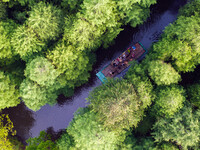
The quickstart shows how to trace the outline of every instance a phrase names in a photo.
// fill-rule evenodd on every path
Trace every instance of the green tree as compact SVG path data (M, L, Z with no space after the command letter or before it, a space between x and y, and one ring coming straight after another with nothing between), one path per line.
M143 103L142 102L141 108L144 109L150 105L152 100L153 100L155 96L154 95L152 91L153 89L152 83L150 81L147 75L146 66L147 68L147 66L143 60L143 63L139 64L133 64L128 71L125 77L128 81L128 82L132 83L140 99Z
M106 127L112 130L119 131L119 132L124 129L128 129L134 126L136 127L138 123L142 118L143 114L145 108L151 104L151 100L146 103L145 99L140 98L140 96L136 91L133 85L128 82L129 81L124 80L120 81L116 80L111 80L105 84L98 87L93 90L90 94L88 98L89 101L93 111L97 112L99 117L99 120L104 122L105 127Z
M189 17L196 14L200 15L200 1L198 0L191 0L193 1L189 1L191 2L185 5L181 8L179 10L179 16L182 16Z
M55 143L51 140L51 136L44 131L41 131L39 137L31 138L30 138L27 140L28 146L26 146L26 150L58 150L58 148L57 148Z
M12 45L14 49L20 56L23 60L28 61L32 59L37 56L37 53L41 52L44 48L45 47L45 43L39 40L36 34L32 29L27 27L23 25L23 26L18 27L13 34L11 41Z
M0 109L4 109L5 108L17 106L20 102L19 95L19 90L14 77L12 75L8 74L6 74L2 71L0 71L0 88L1 86L0 91Z
M66 26L65 29L64 38L71 44L76 47L76 50L80 50L81 51L86 50L90 50L98 48L102 43L106 46L108 45L108 42L112 41L121 30L120 28L121 24L121 23L117 22L119 21L119 17L117 15L116 5L114 1L108 0L95 0L93 1L85 0L82 5L81 8L80 13L77 13L76 18L70 27ZM104 41L105 36L106 37L111 37L109 38L111 39L107 38Z
M170 61L175 68L176 70L184 72L193 71L196 66L200 63L199 58L200 50L199 52L200 43L199 45L200 33L200 18L198 13L195 13L199 10L193 10L193 14L190 9L187 13L193 15L191 16L179 16L176 22L165 28L162 40L161 39L158 43L153 45L153 53L152 51L153 58L160 59L161 59L165 61ZM187 11L187 7L182 9L182 12L187 12ZM200 3L199 1L195 2ZM184 15L184 13L180 13L182 14Z
M39 3L34 5L29 13L29 17L26 22L28 26L28 28L31 28L42 41L54 40L58 38L58 37L62 32L62 25L63 19L61 10L55 6L54 6L51 4L47 4L43 2L39 2Z
M192 108L188 106L184 106L181 111L177 112L172 118L162 118L158 120L155 124L153 128L154 132L152 134L154 137L156 142L169 141L175 142L179 145L181 145L184 150L197 147L199 142L200 129L199 122L199 117L200 113L199 111L193 112L192 113Z
M178 147L178 146L172 144L172 143L169 142L165 142L163 143L156 148L159 150L179 150Z
M88 111L83 114L81 114L75 115L73 120L70 124L67 129L68 133L72 136L75 142L75 147L78 149L85 149L89 150L98 149L106 149L113 150L117 148L117 144L119 143L119 135L114 132L109 131L111 132L105 130L103 126L97 121L95 112Z
M198 84L195 84L188 86L187 91L188 98L194 106L199 107L200 109L200 83L196 83Z
M131 135L128 135L123 143L119 146L119 150L131 150L129 149L136 150L159 150L156 147L156 145L151 137L139 138L137 136L137 138L130 134Z
M47 56L47 57L57 69L57 71L64 79L66 83L69 87L74 87L75 85L79 85L82 83L86 82L88 79L89 75L88 70L89 72L92 68L92 62L90 61L89 54L82 52L78 52L74 47L70 45L66 45L64 42L60 43L51 51L49 53Z
M57 94L54 89L50 89L45 87L43 87L32 81L28 79L26 79L21 83L20 88L20 94L22 98L27 107L35 111L39 110L42 106L48 103L48 104L53 105L56 103Z
M122 19L125 24L130 23L130 24L132 27L136 27L138 24L142 24L149 16L150 11L149 9L150 5L155 4L156 2L156 0L119 0L115 2L117 2L117 6L119 15Z
M7 14L6 8L6 4L0 1L0 21L6 18Z
M2 65L6 65L11 63L15 60L16 54L16 52L14 51L10 42L11 40L12 34L17 26L15 22L10 19L6 19L8 20L2 21L0 23L0 64Z
M67 132L63 134L62 134L61 138L58 139L56 143L56 144L59 149L60 150L69 150L71 147L73 149L75 145L74 142L72 135L71 137Z
M171 86L162 87L158 87L158 89L156 91L156 95L154 109L156 114L157 113L159 115L168 117L171 116L172 116L183 107L183 103L185 100L185 92L183 88L179 86L175 85L171 85Z
M80 8L81 3L82 5L83 0L62 0L61 5L63 7L69 11L70 12L77 12Z
M14 128L13 124L8 116L9 115L1 114L0 117L0 149L3 150L14 150L13 146L14 148L14 146L10 141L8 137L9 135L10 134L14 136L16 133L17 132L13 130L13 126Z
M153 81L154 80L157 85L169 85L173 83L178 83L179 80L180 82L181 77L171 65L164 62L160 60L155 60L150 62L149 61L148 73L150 77L151 77Z
M25 70L25 76L31 80L37 82L37 84L41 85L42 86L49 87L53 85L56 81L55 81L58 75L55 68L54 67L46 58L42 57L37 57L29 63L28 62L27 66Z

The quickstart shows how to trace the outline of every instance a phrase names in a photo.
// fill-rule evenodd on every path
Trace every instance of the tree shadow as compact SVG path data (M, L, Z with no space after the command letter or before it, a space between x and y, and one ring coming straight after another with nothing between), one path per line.
M57 131L54 131L53 127L50 127L46 129L46 133L50 135L51 135L51 140L55 142L57 140L62 136L60 135L62 135L67 131L65 129L61 129L56 132Z
M18 105L18 106L5 109L1 112L4 114L8 114L9 116L9 117L13 123L14 127L14 130L18 131L17 132L16 137L24 144L26 144L26 140L31 136L29 132L29 131L32 127L34 124L35 120L33 114L34 113L30 110L28 110L24 103L22 103Z

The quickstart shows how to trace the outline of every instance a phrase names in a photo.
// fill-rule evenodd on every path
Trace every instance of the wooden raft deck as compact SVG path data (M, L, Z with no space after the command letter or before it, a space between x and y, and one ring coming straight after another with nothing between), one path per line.
M117 58L111 62L108 66L101 71L105 77L113 78L114 77L120 73L130 65L129 62L135 60L136 60L142 56L146 51L143 48L139 43L134 44L136 45L130 47ZM134 48L135 46L135 50Z

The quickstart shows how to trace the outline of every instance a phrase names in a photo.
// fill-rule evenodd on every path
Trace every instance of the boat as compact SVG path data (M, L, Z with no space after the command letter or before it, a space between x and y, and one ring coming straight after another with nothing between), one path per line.
M148 52L140 42L139 42L132 45L125 50L120 56L115 59L109 64L106 66L100 71L95 75L100 79L102 83L105 83L108 79L109 78L113 78L120 74L123 71L130 66L130 62L136 60L134 61L138 61L144 58L145 54Z

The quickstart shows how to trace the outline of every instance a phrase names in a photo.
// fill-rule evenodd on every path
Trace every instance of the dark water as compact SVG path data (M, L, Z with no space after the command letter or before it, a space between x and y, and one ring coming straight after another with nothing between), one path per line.
M76 89L73 97L67 99L61 96L59 98L59 104L52 107L46 105L36 112L34 112L25 107L23 103L15 107L3 110L4 113L8 113L10 117L14 124L14 126L17 131L17 135L23 142L30 137L38 136L40 131L49 128L55 131L66 128L73 117L73 113L80 107L85 107L87 104L85 98L87 98L90 91L97 86L99 86L101 83L95 75L104 66L126 49L129 45L139 41L148 49L152 43L157 41L165 27L176 19L179 7L187 3L183 0L158 0L158 4L151 8L151 15L146 22L142 25L138 27L134 28L127 26L123 27L126 28L120 34L115 41L115 44L107 49L98 49L96 53L97 55L97 62L94 66L88 83Z

